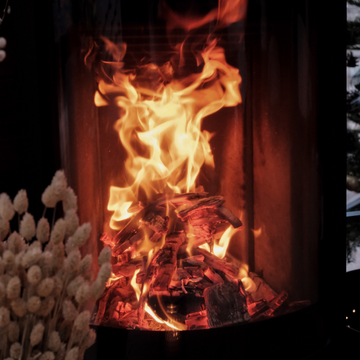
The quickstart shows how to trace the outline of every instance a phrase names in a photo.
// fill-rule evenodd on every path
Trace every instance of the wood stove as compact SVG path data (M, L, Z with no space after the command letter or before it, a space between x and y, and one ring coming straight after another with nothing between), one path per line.
M317 349L326 337L319 311L319 253L325 232L322 222L326 213L323 196L328 191L322 183L328 168L322 146L330 141L320 133L323 120L320 75L319 37L312 37L313 31L321 32L318 27L319 6L304 2L271 7L263 1L241 2L226 14L230 20L220 18L222 6L232 6L227 2L196 2L167 2L166 8L162 2L123 3L111 1L96 4L96 13L85 0L81 6L72 5L72 22L66 23L70 11L64 4L55 6L55 13L66 16L58 19L56 36L59 43L59 101L61 156L67 176L78 195L81 220L91 221L97 229L88 248L96 254L106 243L119 250L114 252L114 269L139 257L142 249L136 248L136 254L125 254L134 243L121 232L143 210L165 197L167 207L173 206L177 215L198 205L204 198L213 200L222 197L216 211L223 205L242 225L242 230L235 233L228 246L226 262L245 272L232 277L222 270L210 265L210 248L203 248L187 255L181 255L180 247L184 242L188 248L192 224L166 226L166 232L156 231L146 224L147 233L132 231L143 241L158 233L163 246L153 249L152 255L161 256L171 235L181 233L187 238L176 249L176 266L178 270L190 256L202 256L207 266L202 269L220 277L225 284L233 284L244 297L250 296L241 279L261 276L277 295L282 295L286 305L278 315L251 319L248 301L241 321L219 322L226 327L211 328L219 318L194 324L204 324L191 329L168 326L175 323L168 306L181 306L167 301L169 294L156 294L157 301L148 294L146 305L155 313L152 319L166 321L153 334L143 323L116 323L113 316L107 324L98 317L98 356L113 353L118 341L122 341L126 352L125 358L140 358L147 343L157 357L197 357L205 353L228 357L240 351L238 341L256 343L255 339L265 347L242 350L248 357L253 354L284 357L291 347L298 358ZM132 146L141 154L140 144L131 144L127 134L120 134L116 124L123 116L124 104L118 106L120 96L131 100L132 89L118 89L125 80L114 81L117 75L130 79L145 101L150 101L156 91L147 85L144 75L152 77L150 83L157 85L159 70L163 77L162 88L168 86L173 71L176 81L186 79L188 87L201 76L205 66L205 56L199 57L198 49L210 49L216 52L208 57L217 61L228 70L239 69L240 80L234 79L239 91L238 100L232 100L213 111L205 112L200 128L200 138L208 137L204 152L210 151L215 168L205 159L194 184L181 187L179 182L167 182L160 192L155 184L145 191L142 182L135 192L138 197L124 199L119 192L120 206L127 202L130 215L125 222L124 212L111 220L115 208L111 204L110 187L125 188L134 183L135 174L127 174L124 165L129 156L127 149ZM131 282L139 274L146 278L151 261L149 255L144 264L136 263L139 272L114 274L114 282L126 281L124 286L142 285L140 298L146 292L142 280ZM165 207L155 215L170 223L174 214ZM176 204L172 200L179 194L195 194L188 202ZM148 285L157 291L169 291L170 283L154 287L154 277ZM211 75L200 84L201 90L211 88L214 79ZM174 291L190 292L190 287L181 282ZM206 309L195 307L185 315L200 314ZM194 105L201 104L206 96L200 91ZM205 275L216 290L216 281ZM274 349L270 349L276 337L280 337ZM219 347L215 340L220 338L225 346ZM222 83L216 91L227 92ZM223 215L232 228L238 227ZM154 267L161 269L162 264L156 260ZM192 280L198 277L186 269ZM220 245L218 237L211 246ZM272 329L277 329L278 335L272 334ZM289 325L295 321L299 326Z

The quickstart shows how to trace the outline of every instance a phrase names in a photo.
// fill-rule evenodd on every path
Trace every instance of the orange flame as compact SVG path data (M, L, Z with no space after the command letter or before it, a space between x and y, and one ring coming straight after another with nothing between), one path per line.
M186 330L186 325L182 324L177 322L173 323L163 320L153 312L153 310L149 307L147 303L145 303L145 310L156 322L164 324L173 329L178 330Z
M230 225L226 231L223 234L220 239L218 244L214 244L213 251L214 255L215 255L220 258L223 259L226 253L228 246L233 235L233 234L239 230L239 228L234 228Z
M212 252L211 251L210 247L208 243L205 243L203 244L198 247L208 251L208 252Z
M247 0L218 0L218 8L213 9L207 14L205 16L199 17L189 14L182 16L176 13L163 1L161 4L161 14L163 18L167 20L167 25L169 31L175 28L184 28L188 32L193 29L197 28L216 20L217 22L216 26L220 28L243 19L245 15L247 7Z
M106 283L106 287L108 287L114 282L118 280L124 276L117 276L113 273L111 273L111 275L107 281Z
M226 106L234 106L241 102L239 87L241 80L238 69L227 64L223 49L217 46L216 40L210 41L202 53L203 67L201 73L193 74L182 79L173 78L168 84L164 78L164 73L169 74L170 62L160 67L154 64L149 64L141 68L139 72L153 75L144 86L144 81L139 85L136 73L126 73L119 64L126 51L124 44L117 46L104 38L107 47L112 49L118 62L111 63L115 70L111 84L100 79L98 90L95 95L95 105L100 106L106 105L108 94L123 94L116 97L115 101L119 109L119 119L114 126L128 155L124 166L132 182L128 187L111 187L108 209L114 212L110 224L111 228L118 228L116 222L129 218L132 214L128 211L132 203L138 201L140 188L145 194L147 199L151 199L155 194L168 192L179 193L195 190L195 181L203 164L214 167L214 161L209 142L212 135L205 130L201 130L202 119ZM150 79L156 77L160 79L156 84Z
M255 230L254 228L252 231L253 233L255 238L257 238L261 235L262 231L262 230L261 226L260 228Z
M141 269L137 269L134 274L132 279L130 283L134 290L138 301L139 301L141 293L141 291L140 284L136 283L136 277L140 270Z

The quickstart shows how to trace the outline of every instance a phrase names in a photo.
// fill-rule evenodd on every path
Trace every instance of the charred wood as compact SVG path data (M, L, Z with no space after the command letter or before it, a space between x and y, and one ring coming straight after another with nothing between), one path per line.
M204 329L209 329L208 322L207 314L206 310L204 310L199 312L188 314L186 317L185 324L187 325L187 329L189 330Z
M204 296L207 312L209 327L217 327L242 322L246 322L250 320L250 316L247 310L246 298L239 290L239 286L232 282L226 282L224 283L211 286L204 291Z
M142 258L137 258L124 263L113 265L112 266L112 272L117 276L122 276L129 277L133 276L134 273L138 265L142 263Z
M215 284L220 284L224 282L224 281L221 276L217 273L209 266L205 271L204 274L207 278Z
M192 215L200 210L212 209L213 211L215 210L222 205L225 201L224 197L220 196L211 196L213 197L204 198L197 201L191 206L185 208L181 210L177 214L179 218L184 221L188 219L188 218L192 218ZM200 217L195 217L198 218Z
M183 260L183 265L184 267L191 266L200 266L203 264L204 260L204 256L202 255L194 255L196 256L191 256L184 259Z
M177 252L180 246L185 240L185 235L182 231L177 233L170 234L165 238L165 243L162 249L160 250L161 252L157 259L157 264L159 265L153 285L153 289L158 291L162 291L167 289L170 283L176 268L177 260Z
M234 265L229 263L222 259L220 259L206 250L202 249L194 249L194 253L202 255L206 258L204 260L206 264L212 267L213 269L222 271L223 272L227 275L233 278L237 276L239 271L239 269Z
M287 299L288 297L288 293L285 291L283 291L269 303L269 308L264 314L267 316L273 316L274 312L282 306Z
M223 206L221 206L216 209L216 213L222 218L226 220L235 228L242 226L242 223L239 218L236 217L230 210Z
M250 295L253 301L259 301L263 299L264 299L268 302L271 302L274 298L278 296L278 294L266 283L267 282L255 273L249 272L249 276L254 282L256 286L256 291L252 292Z
M261 301L254 302L250 304L247 305L248 312L252 319L254 318L261 313L267 310L268 308L268 304L265 300L261 300Z

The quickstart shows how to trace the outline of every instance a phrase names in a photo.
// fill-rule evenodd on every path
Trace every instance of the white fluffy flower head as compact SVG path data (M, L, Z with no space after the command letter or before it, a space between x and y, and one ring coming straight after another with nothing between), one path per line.
M76 196L74 191L71 187L67 187L63 195L63 198L62 203L64 212L66 212L70 210L72 210L76 211L77 209L77 196Z
M67 273L71 274L78 270L81 259L81 255L79 250L78 249L74 249L76 250L71 251L68 255L64 262L64 268Z
M62 199L67 187L67 180L65 174L63 170L58 170L53 177L51 184L53 186L56 193L59 197L61 199Z
M18 359L20 356L22 349L22 345L18 342L16 342L12 344L10 348L10 354L11 358L16 359Z
M65 300L63 303L62 309L62 313L65 320L71 321L75 319L77 317L78 313L75 306L72 302L71 300Z
M10 226L9 221L5 220L1 218L0 219L0 242L1 242L5 239L9 232L10 228Z
M77 330L85 330L88 328L91 316L91 315L90 311L86 310L82 312L76 317L76 318L74 322L74 328Z
M85 244L89 237L91 232L91 224L89 223L85 223L76 229L75 233L69 238L66 244L66 252L68 253L72 251L73 249L78 248Z
M38 295L43 297L47 297L52 291L54 287L54 282L53 278L45 278L39 283L36 289Z
M92 262L92 256L91 254L87 254L81 261L79 267L79 272L81 275L85 275L91 268Z
M38 221L36 232L36 236L39 241L44 244L45 243L49 240L50 230L50 225L47 219L43 217Z
M57 331L52 331L49 337L49 341L48 345L49 349L55 352L57 352L58 351L60 347L61 341L59 334Z
M44 191L41 198L42 203L48 208L53 208L55 207L57 202L60 201L60 198L56 191L55 187L51 185L49 185Z
M0 307L0 327L2 327L7 326L10 322L10 314L9 310L5 307L1 306L3 307Z
M17 316L22 317L27 313L27 308L26 303L23 299L19 298L18 298L14 300L10 303L12 311L17 315Z
M111 249L108 245L107 247L103 248L100 253L98 258L98 262L99 266L103 265L105 263L110 262L111 256Z
M36 231L36 227L34 219L32 215L28 213L25 213L20 223L20 235L24 237L25 239L29 241L30 240L35 236Z
M66 235L68 236L72 236L75 232L79 226L79 218L77 214L75 209L69 209L69 210L65 212L65 216L64 218L66 225Z
M26 212L28 208L28 200L26 190L22 189L23 190L19 190L19 191L15 197L13 202L14 204L14 208L17 213L22 214Z
M37 247L32 247L34 248L29 249L24 255L21 260L21 265L26 269L33 265L37 263L41 256L42 252L42 250L41 249Z
M8 244L8 249L12 251L15 255L21 252L25 244L25 242L24 241L16 231L14 231L8 238L7 242Z
M54 360L55 358L55 354L51 351L47 351L45 352L40 356L39 360Z
M41 323L37 323L33 328L30 335L30 342L31 346L35 346L40 343L43 337L44 331L44 325Z
M66 230L66 225L64 219L61 218L57 220L51 232L50 238L50 242L51 242L54 244L58 244L64 241L65 234Z
M10 221L13 217L15 213L14 207L12 202L9 196L5 193L1 193L0 196L0 217L6 221Z
M66 355L65 360L76 360L78 359L79 349L78 347L74 347L66 353Z
M27 274L27 278L30 284L35 285L41 280L42 275L41 268L37 265L32 265L28 270Z
M20 329L18 323L15 321L11 321L8 326L8 338L11 343L18 341L20 333Z
M27 308L30 313L36 313L39 309L41 304L41 300L40 297L36 296L33 296L29 298L27 302Z
M18 298L20 294L21 290L21 282L19 277L17 276L13 276L9 281L6 288L7 298L12 300Z

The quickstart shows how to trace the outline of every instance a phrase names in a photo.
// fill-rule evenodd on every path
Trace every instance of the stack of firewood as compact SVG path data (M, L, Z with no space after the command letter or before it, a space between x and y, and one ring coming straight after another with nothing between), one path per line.
M230 225L237 229L242 225L240 220L228 209L223 206L225 199L221 196L208 197L207 193L200 191L170 197L163 196L140 210L114 238L104 236L102 240L112 248L112 256L116 261L111 268L116 279L109 285L97 304L97 309L93 317L93 324L119 327L162 330L170 330L169 324L181 330L199 329L223 326L241 322L246 322L261 316L270 316L283 304L287 297L287 293L276 294L258 275L249 273L253 284L251 293L245 291L242 281L238 279L239 268L225 259L220 259L202 246L207 242L209 251L213 244ZM145 237L155 244L163 244L150 258L149 253L136 252L137 244ZM134 277L140 291L140 298L136 296L134 288L131 283ZM145 310L150 307L156 315L156 319Z

